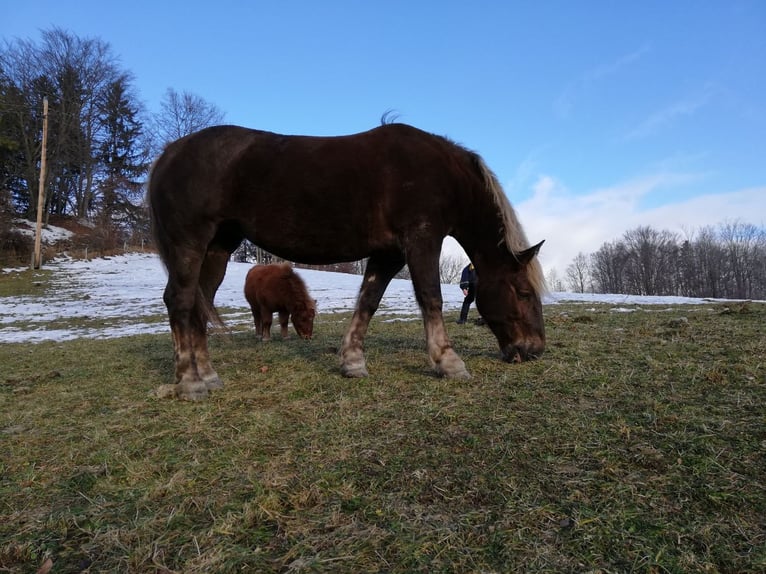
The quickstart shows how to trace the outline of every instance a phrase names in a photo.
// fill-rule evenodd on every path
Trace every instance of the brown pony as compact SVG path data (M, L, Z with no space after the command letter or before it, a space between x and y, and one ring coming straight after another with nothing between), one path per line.
M211 127L171 143L152 167L148 195L157 247L169 274L164 296L174 342L177 396L193 401L224 385L211 364L207 344L207 322L216 319L213 302L231 254L244 238L287 260L317 265L368 258L355 310L339 350L341 373L350 377L367 376L362 344L370 321L390 280L407 263L424 322L428 357L436 373L450 377L470 377L463 361L453 349L443 321L439 261L442 239L449 234L461 244L477 270L477 308L496 337L504 361L517 362L540 356L545 346L541 293L544 283L537 255L542 242L530 247L521 226L498 181L479 155L445 138L402 124L387 124L359 134L334 137L290 136L232 126Z
M296 331L302 339L311 339L313 332L313 323L316 312L316 302L309 296L304 282L293 270L289 263L268 265L257 265L250 269L245 280L244 293L253 313L256 332L256 336L264 341L270 341L270 331L274 312L278 312L282 338L288 338L288 319L291 318Z

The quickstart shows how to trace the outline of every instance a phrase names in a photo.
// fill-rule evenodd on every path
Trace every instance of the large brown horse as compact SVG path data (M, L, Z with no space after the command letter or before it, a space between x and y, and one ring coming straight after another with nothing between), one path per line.
M442 239L451 234L462 246L477 269L477 308L498 340L503 360L517 362L539 356L546 346L540 293L544 284L537 254L542 243L530 247L520 224L499 183L480 156L447 139L403 124L389 124L355 135L332 137L290 136L232 126L210 127L170 144L153 167L148 194L157 246L169 274L164 296L174 342L177 397L192 400L205 398L210 390L224 386L211 364L207 344L207 323L215 318L214 296L224 276L230 255L244 238L285 259L314 265L369 258L352 319L340 348L341 373L350 377L367 376L362 340L390 280L407 263L424 322L428 357L437 374L452 377L469 377L466 367L451 345L443 322L439 262Z

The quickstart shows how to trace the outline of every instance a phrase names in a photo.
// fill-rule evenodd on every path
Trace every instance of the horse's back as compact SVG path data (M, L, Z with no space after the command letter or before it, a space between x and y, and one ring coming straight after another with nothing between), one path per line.
M181 181L197 177L200 171L219 170L224 159L237 157L257 139L269 133L233 125L222 125L209 127L181 138L167 145L152 168L149 185L149 200L152 205L159 200L162 195L168 193Z
M397 148L403 151L417 152L422 155L433 149L435 143L455 147L450 141L406 124L386 124L366 131L353 134L334 136L288 135L233 125L212 126L181 138L167 145L153 167L151 182L158 181L178 171L178 177L190 177L202 170L220 169L220 163L226 161L234 163L241 160L255 165L278 157L282 161L289 162L318 156L325 164L337 161L347 165L367 160L366 153L370 152L370 160L379 163L384 163L392 157L382 153ZM150 184L150 198L154 193Z

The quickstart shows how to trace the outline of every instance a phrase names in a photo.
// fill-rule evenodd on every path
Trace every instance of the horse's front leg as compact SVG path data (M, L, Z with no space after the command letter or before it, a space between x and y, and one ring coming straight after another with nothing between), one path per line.
M430 363L438 375L453 378L470 378L470 374L462 360L454 350L447 334L442 313L443 302L439 274L439 249L435 251L417 250L408 256L408 263L415 294L423 316L427 349Z
M430 362L437 374L451 378L470 378L470 374L467 369L464 362L454 350L446 332L440 303L438 307L423 309L423 314L427 348Z
M368 376L363 350L363 342L370 321L375 312L390 281L404 265L404 256L399 252L390 252L385 254L377 254L371 255L368 261L353 317L342 342L340 353L341 373L348 377L363 377Z

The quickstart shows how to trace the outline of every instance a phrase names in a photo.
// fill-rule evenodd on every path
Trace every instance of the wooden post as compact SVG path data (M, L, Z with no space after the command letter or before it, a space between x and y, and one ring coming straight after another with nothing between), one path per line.
M46 96L43 99L43 130L40 169L36 228L34 249L33 264L33 269L39 269L42 263L41 248L42 222L42 217L44 209L45 199L46 158L47 152L48 111L48 100Z

